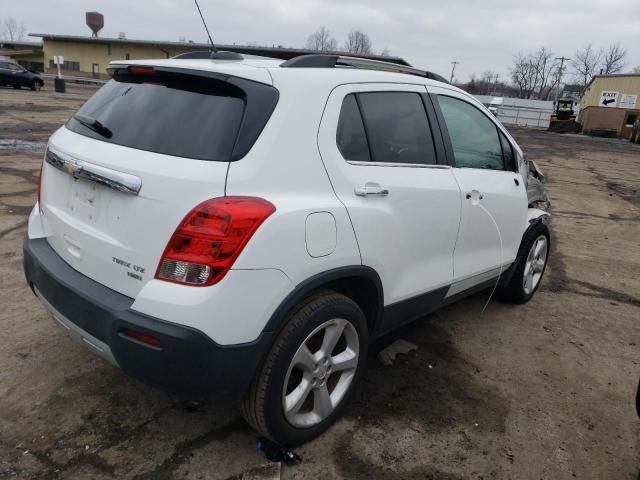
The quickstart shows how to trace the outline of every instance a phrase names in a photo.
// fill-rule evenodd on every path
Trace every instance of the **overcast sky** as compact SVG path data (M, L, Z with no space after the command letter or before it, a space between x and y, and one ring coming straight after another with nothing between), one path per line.
M414 0L199 0L215 41L221 43L276 45L303 47L309 34L324 24L341 45L350 29L358 29L368 33L377 52L387 47L392 54L405 58L413 65L449 76L453 59L459 61L456 71L456 78L465 82L473 73L478 75L487 70L496 70L503 79L507 77L513 54L547 46L558 56L572 57L575 50L589 43L601 48L618 41L629 51L626 71L640 64L640 0L483 0L444 0L431 2ZM95 9L105 15L105 26L101 36L117 36L118 32L125 32L128 38L178 41L181 36L204 43L206 37L192 0L0 0L0 16L14 16L26 24L28 32L87 35L91 32L85 25L84 12Z

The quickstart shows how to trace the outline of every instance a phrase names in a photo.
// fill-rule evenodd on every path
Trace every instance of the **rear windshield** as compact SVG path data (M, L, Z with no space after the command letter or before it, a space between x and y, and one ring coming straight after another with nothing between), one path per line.
M243 157L254 143L269 117L277 100L277 92L273 87L236 78L234 83L217 79L190 75L160 74L151 76L120 75L111 80L92 97L67 124L67 128L77 133L107 142L147 151L201 160L231 161ZM87 125L88 121L98 121L101 128L93 129ZM244 119L251 114L251 121Z

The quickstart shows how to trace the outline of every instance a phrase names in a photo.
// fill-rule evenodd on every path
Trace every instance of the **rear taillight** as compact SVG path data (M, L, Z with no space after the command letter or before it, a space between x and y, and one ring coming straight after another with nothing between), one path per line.
M184 284L202 286L215 284L223 278L258 227L275 211L275 207L268 201L255 197L230 196L211 199L196 206L182 221L171 238L161 259L156 275L157 279Z
M37 194L38 207L40 212L42 212L41 194L42 192L42 179L44 164L44 160L41 165L41 166L38 179Z

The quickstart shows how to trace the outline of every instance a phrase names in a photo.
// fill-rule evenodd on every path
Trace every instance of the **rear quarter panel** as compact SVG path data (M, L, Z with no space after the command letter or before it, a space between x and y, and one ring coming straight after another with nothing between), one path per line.
M318 128L331 87L326 81L317 81L305 71L295 72L291 69L284 74L274 71L274 85L280 90L280 99L270 120L252 150L244 159L230 164L227 183L227 195L249 195L263 197L276 205L276 212L260 227L235 263L233 269L251 269L274 268L282 270L295 285L318 273L342 266L359 265L361 261L351 222L344 206L335 195L320 156L317 144ZM309 215L320 212L328 212L335 218L336 230L336 248L328 255L312 257L307 247L306 236L306 226Z

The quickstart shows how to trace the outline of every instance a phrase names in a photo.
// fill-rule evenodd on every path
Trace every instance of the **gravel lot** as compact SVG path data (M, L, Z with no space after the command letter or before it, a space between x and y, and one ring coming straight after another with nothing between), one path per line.
M527 305L514 307L492 301L484 313L480 313L489 293L484 292L419 321L397 334L420 348L385 368L371 355L368 371L345 415L327 434L297 450L305 461L299 466L282 468L282 478L481 479L637 479L640 463L640 425L633 402L640 371L640 147L623 142L516 129L514 133L529 159L536 159L546 175L553 210L551 263L537 296ZM53 323L23 281L21 246L28 213L35 200L38 171L45 139L96 89L70 85L66 95L0 88L0 442L0 478L174 478L207 479L246 478L265 469L265 458L255 448L255 435L239 417L231 400L214 397L197 406L139 383L72 342Z

